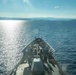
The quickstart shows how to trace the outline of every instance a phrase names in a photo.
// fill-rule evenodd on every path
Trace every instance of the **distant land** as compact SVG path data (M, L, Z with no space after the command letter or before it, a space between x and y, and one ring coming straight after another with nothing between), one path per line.
M44 18L44 17L32 18L14 18L4 17L0 17L0 20L39 20L48 21L52 20L50 21L68 21L72 20L76 21L76 19L70 18L58 18L48 17Z

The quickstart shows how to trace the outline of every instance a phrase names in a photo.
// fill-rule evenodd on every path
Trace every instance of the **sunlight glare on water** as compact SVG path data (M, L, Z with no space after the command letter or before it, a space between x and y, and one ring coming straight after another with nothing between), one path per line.
M2 33L1 33L2 37L0 38L1 44L2 46L1 46L2 52L1 52L1 58L2 58L0 61L1 61L1 63L4 63L5 66L5 65L7 70L9 70L12 69L12 67L14 67L15 64L16 64L16 61L17 61L16 57L17 58L17 56L21 56L18 54L19 53L19 46L20 46L18 39L19 37L20 28L23 21L15 21L15 20L2 20L0 21L0 29L1 29ZM10 65L13 64L13 65ZM12 63L10 64L10 63ZM2 59L3 59L3 60ZM2 61L1 60L2 60ZM18 60L19 61L19 60Z
M11 31L15 29L20 23L21 25L21 22L20 21L8 20L3 20L2 19L1 24L4 26L2 27L8 31Z

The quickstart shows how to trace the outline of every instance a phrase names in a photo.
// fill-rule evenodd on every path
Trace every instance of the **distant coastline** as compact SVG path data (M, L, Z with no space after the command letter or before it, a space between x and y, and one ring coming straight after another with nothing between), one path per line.
M0 20L30 20L27 18L16 18L4 17L0 17Z
M44 18L44 17L32 18L16 18L4 17L0 17L0 20L37 20L50 21L76 21L76 19L72 18L56 18L48 17Z

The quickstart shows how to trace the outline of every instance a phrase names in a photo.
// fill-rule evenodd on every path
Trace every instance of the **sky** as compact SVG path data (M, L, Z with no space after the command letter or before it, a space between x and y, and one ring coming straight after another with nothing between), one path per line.
M76 0L0 0L0 17L12 17L21 18L25 18L40 17L45 17L43 18L47 17L62 18L76 18Z

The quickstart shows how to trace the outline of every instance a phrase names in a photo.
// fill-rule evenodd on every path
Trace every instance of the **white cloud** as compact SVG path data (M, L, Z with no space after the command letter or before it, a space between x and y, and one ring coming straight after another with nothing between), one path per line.
M28 4L28 6L33 7L30 1L28 0L23 0L23 2Z
M56 9L61 8L58 6L53 7Z

